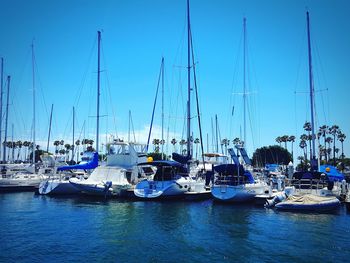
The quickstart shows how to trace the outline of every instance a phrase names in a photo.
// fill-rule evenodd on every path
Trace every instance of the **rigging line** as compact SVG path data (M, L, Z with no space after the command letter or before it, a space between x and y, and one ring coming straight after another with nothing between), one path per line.
M161 79L163 63L163 59L162 57L162 61L158 77L156 92L154 103L153 107L151 120L149 133L148 136L146 148L146 151L148 151L150 141L152 130L153 123L157 100L159 88Z
M83 72L83 76L82 78L76 94L75 96L74 103L74 104L77 108L79 105L83 89L86 83L88 73L90 70L92 58L96 49L97 41L96 37L94 37L93 45L92 45L89 56L88 55L87 63L84 65L87 65L85 71Z
M110 106L112 110L113 121L116 137L118 137L117 125L116 116L116 111L114 105L114 104L112 101L112 99L111 86L108 72L106 69L106 74L107 90L109 97L110 103L109 107ZM103 43L101 43L102 57L103 62L106 68L108 68L107 66L104 49ZM106 108L107 108L107 102L106 104Z
M231 109L231 106L235 105L235 100L236 96L234 96L234 91L236 86L237 88L238 76L238 72L240 61L240 54L242 46L243 38L243 29L242 29L238 47L236 55L236 60L233 66L233 71L231 89L230 96L229 113ZM229 136L231 137L233 135L231 132L232 130L233 116L228 116L229 120L229 127L230 132Z
M324 69L318 47L317 43L314 39L313 41L314 50L314 54L316 54L316 59L314 59L318 67L320 68L321 74L322 77L325 84L325 89L322 90L328 90L328 84L325 73L324 74ZM326 115L324 102L323 98L323 94L321 94L322 104L323 107L322 107L325 121L327 124L328 120L328 119ZM321 81L320 76L318 73L317 75L318 83L321 88Z

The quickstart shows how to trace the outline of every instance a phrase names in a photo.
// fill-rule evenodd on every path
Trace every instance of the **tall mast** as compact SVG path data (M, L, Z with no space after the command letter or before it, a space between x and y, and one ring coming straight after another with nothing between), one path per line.
M130 138L131 126L131 112L129 109L129 116L128 120L129 118L128 132L128 142L130 142Z
M47 152L49 152L49 144L51 132L52 117L53 109L53 105L52 103L50 116L49 127L48 137L47 144Z
M162 161L164 158L164 57L162 57L161 67L162 69L162 117L162 125L161 138L162 142L161 144L162 150L161 148L162 156Z
M187 155L191 155L191 140L190 142L191 134L191 114L190 110L191 88L191 84L190 77L191 79L190 73L191 67L190 48L191 43L190 38L191 33L190 32L190 13L189 0L187 0L187 21L188 45L188 63L187 67L188 73L188 92L187 111Z
M311 120L312 140L312 148L310 149L311 157L311 167L312 171L314 171L318 169L315 155L315 141L314 120L314 88L313 84L312 63L311 47L310 34L309 13L307 10L307 27L308 47L308 52L309 72L309 80L310 92Z
M75 136L75 108L73 105L73 121L72 125L73 127L73 131L72 146L72 156L71 161L75 160L74 159L74 155L75 141L74 134Z
M244 135L243 139L245 146L246 144L246 94L247 96L246 91L246 19L244 16L243 21L243 32L244 36L243 41L243 94L244 112Z
M1 72L0 89L0 145L2 142L2 117L3 101L3 58L1 58ZM1 157L1 146L0 148L0 159Z
M32 52L32 76L33 96L33 153L32 160L34 165L35 163L35 159L36 141L35 134L36 128L35 121L36 123L35 114L35 74L34 63L35 65L34 58L35 60L34 51L34 44L33 41L31 46Z
M9 100L10 82L11 77L9 75L7 78L7 95L6 112L5 129L4 141L3 146L3 163L7 162L6 161L6 150L7 136L8 120L8 116Z
M96 151L98 154L99 148L99 116L100 98L100 49L101 33L102 32L98 31L98 63L97 68L98 66L97 73L97 121L96 130L97 128L96 135Z

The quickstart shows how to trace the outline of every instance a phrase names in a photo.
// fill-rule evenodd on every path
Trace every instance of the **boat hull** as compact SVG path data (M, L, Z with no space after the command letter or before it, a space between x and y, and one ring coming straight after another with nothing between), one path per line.
M181 180L157 181L153 181L145 180L140 182L135 186L134 193L138 198L147 199L166 198L183 197L185 192L188 191L189 185L189 181L186 179L179 179Z
M276 209L280 210L291 211L310 211L317 212L328 211L332 211L338 209L340 206L340 202L337 198L333 197L324 197L316 196L309 194L308 195L300 196L293 196L288 198L280 203L279 203L275 205Z
M254 197L258 194L261 194L265 192L266 188L264 185L258 184L247 184L243 185L214 185L212 188L211 192L214 198L217 200L228 202L247 202L254 201Z
M39 194L46 195L67 195L78 194L80 191L72 184L68 181L60 181L52 180L50 181L44 181L40 183L39 188L38 190Z

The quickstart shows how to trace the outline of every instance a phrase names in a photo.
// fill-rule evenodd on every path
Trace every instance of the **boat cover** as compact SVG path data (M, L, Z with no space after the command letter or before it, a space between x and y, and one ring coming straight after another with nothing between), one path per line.
M321 171L319 172L325 173L330 181L340 181L344 180L344 175L338 171L336 167L329 165L321 165L319 170ZM329 172L327 172L328 169L326 168L329 168Z
M284 210L315 210L313 211L322 210L331 210L339 207L340 203L338 199L336 197L332 196L319 196L312 194L306 194L304 195L294 195L290 196L284 201L280 203L276 204L276 208Z
M96 152L92 152L91 155L90 161L86 162L82 162L78 164L74 165L62 166L57 168L58 171L61 171L75 169L84 169L82 170L92 169L96 168L98 165L98 153ZM87 154L91 154L90 153L86 153L84 155L86 156Z

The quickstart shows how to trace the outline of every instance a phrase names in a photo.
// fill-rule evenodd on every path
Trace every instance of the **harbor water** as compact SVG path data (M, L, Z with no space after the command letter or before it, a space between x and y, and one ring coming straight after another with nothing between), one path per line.
M350 257L350 214L343 205L336 213L327 214L280 212L252 205L238 205L218 203L210 200L192 202L186 201L150 201L106 200L77 197L57 198L37 195L29 192L0 194L0 262L348 262Z

